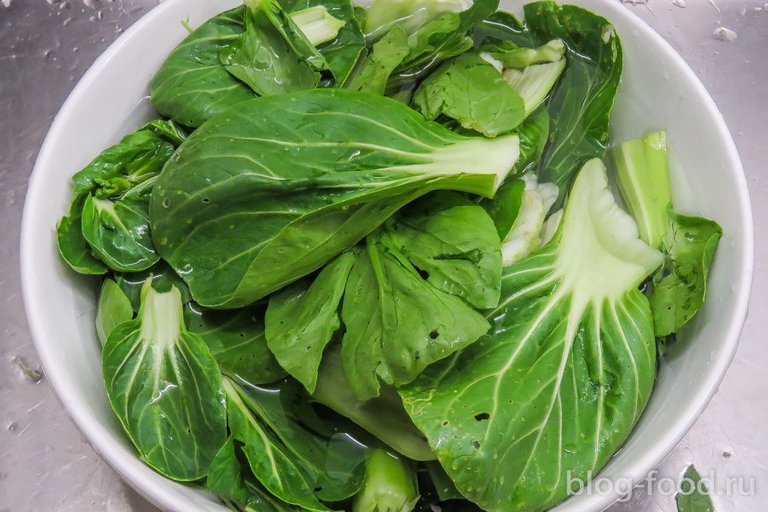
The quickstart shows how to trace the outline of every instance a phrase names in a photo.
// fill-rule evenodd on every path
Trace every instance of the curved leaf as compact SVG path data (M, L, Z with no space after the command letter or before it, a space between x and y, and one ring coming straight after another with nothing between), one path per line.
M459 298L435 288L422 279L414 268L398 252L390 252L384 245L370 242L351 269L342 306L342 319L346 328L342 343L342 357L344 370L352 390L359 399L364 400L379 396L379 378L389 384L400 385L410 382L429 365L472 343L485 333L489 326L484 318Z
M99 340L103 347L114 328L122 323L133 319L134 313L130 300L117 283L112 279L106 278L102 284L97 305L96 322L96 329Z
M636 224L614 203L601 162L595 159L584 166L573 187L561 228L551 243L527 259L505 269L501 304L487 315L494 322L490 333L452 358L429 367L413 383L400 389L406 409L418 427L424 432L442 464L462 494L489 512L544 511L568 496L567 475L585 479L590 472L600 470L626 439L648 400L655 379L656 356L650 305L637 287L659 264L662 256L639 239Z
M365 236L407 202L431 190L448 188L491 195L517 160L517 136L510 135L490 140L460 136L434 123L427 123L419 114L392 99L335 88L254 99L212 120L189 137L168 163L158 181L150 209L154 241L164 259L183 276L197 302L208 307L231 308L248 304L319 268Z
M149 201L156 178L150 178L129 190L116 200L98 198L91 194L86 197L83 207L82 220L82 235L100 259L106 263L109 268L122 272L138 271L147 269L156 263L159 259L152 242L149 219Z
M443 65L423 80L413 95L412 103L427 118L433 120L442 115L455 119L465 128L477 131L490 138L511 131L521 123L527 114L521 97L496 68L478 55L466 52Z
M89 275L103 275L108 271L107 267L98 257L93 254L91 247L83 236L82 225L82 210L88 194L80 192L73 200L71 204L69 214L61 219L57 226L57 245L60 256L76 272Z
M567 47L566 57L567 65L547 103L547 107L552 120L549 141L538 167L540 181L556 183L561 191L560 204L578 171L589 159L604 157L609 139L610 118L623 67L623 55L619 38L609 21L583 8L572 5L561 5L548 1L542 1L525 5L525 22L537 45L542 45L554 39L561 39Z
M318 372L325 348L341 325L338 311L349 273L357 255L352 253L344 253L321 270L311 285L303 281L292 284L270 297L265 320L265 334L269 348L286 371L304 385L309 393L314 393L318 377Z
M661 243L666 256L664 266L653 278L654 287L651 300L656 336L661 337L675 333L691 320L701 307L706 297L707 276L723 231L716 222L703 218L686 216L669 211L670 228Z
M226 438L226 420L221 375L215 360L201 338L184 330L181 295L175 287L164 293L156 292L149 282L144 285L140 310L136 319L119 324L110 334L102 352L102 368L108 397L113 409L143 460L161 474L178 481L193 481L205 476L213 459Z
M211 18L185 38L169 55L153 78L150 85L150 100L152 107L160 113L177 121L186 126L197 127L211 117L243 101L254 97L254 93L241 82L227 72L218 59L223 48L229 45L243 33L245 6L241 6Z

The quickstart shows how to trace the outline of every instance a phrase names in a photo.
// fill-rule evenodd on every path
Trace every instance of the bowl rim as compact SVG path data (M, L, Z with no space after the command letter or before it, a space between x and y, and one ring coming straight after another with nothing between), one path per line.
M75 401L70 400L59 366L50 352L41 349L38 340L45 336L40 326L45 322L45 305L34 292L35 269L26 256L32 252L36 231L32 213L46 197L41 193L45 170L55 158L53 151L59 133L66 129L65 122L87 89L94 83L116 54L133 41L153 19L187 0L167 0L147 12L102 52L75 86L56 115L45 137L29 180L23 211L20 241L20 263L23 303L36 352L56 397L76 426L99 456L142 496L163 510L182 510L171 487L154 485L147 481L143 470L148 468L136 457L130 460L113 453L109 429L102 425ZM637 15L619 3L608 0L571 0L575 4L600 2L602 15L610 20L622 17L644 38L650 39L664 51L674 66L679 68L702 100L701 106L714 121L725 149L728 170L735 179L739 215L742 225L740 274L733 284L736 290L734 313L730 318L720 357L713 361L704 384L695 392L670 429L660 435L652 449L630 463L625 478L634 483L640 481L667 456L689 431L717 391L735 355L747 315L754 268L754 231L751 204L746 177L733 139L721 113L703 84L679 53L660 35ZM552 509L562 512L581 510L602 510L622 497L616 487L608 493L594 492L578 500L568 499Z

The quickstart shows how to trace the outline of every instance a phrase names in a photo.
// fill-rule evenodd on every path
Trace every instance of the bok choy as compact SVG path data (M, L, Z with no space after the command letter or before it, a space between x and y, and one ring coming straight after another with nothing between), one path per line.
M94 332L102 345L101 368L110 405L141 460L167 478L205 488L231 511L301 512L539 512L570 498L569 479L587 480L608 464L642 416L666 348L706 304L707 281L723 231L715 221L691 215L674 202L664 131L617 144L610 140L610 119L623 67L622 42L609 21L580 7L539 0L524 7L525 20L498 9L498 0L375 0L368 9L343 0L249 0L200 24L169 54L150 83L150 103L161 117L124 136L73 176L73 199L56 232L61 259L77 273L99 276Z

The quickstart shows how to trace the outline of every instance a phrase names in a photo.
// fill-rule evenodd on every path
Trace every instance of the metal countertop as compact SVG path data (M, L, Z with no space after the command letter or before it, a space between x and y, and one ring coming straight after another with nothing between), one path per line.
M21 371L21 367L39 370L23 310L20 293L18 241L23 200L34 159L51 122L67 95L92 62L123 30L157 4L157 0L0 0L0 262L0 504L0 512L56 512L71 511L148 512L157 510L128 488L82 439L48 386L44 374L37 384ZM768 330L768 236L768 167L765 163L768 150L768 3L754 0L624 0L624 4L643 18L681 53L710 91L728 123L742 157L752 196L756 233L756 269L751 308L738 353L717 395L688 435L658 469L656 481L669 477L677 480L685 467L692 461L702 473L717 480L738 479L742 491L714 497L718 512L754 512L765 510L768 499L768 350L764 335ZM610 512L672 512L676 510L671 493L637 491L631 501L611 507ZM712 36L719 26L736 32L735 42Z

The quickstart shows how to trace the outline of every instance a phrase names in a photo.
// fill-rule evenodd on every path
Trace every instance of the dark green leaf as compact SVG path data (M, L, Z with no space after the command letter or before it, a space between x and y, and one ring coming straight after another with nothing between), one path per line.
M458 194L450 192L438 192L429 195L411 204L384 225L382 230L375 235L387 248L401 253L415 266L430 285L462 299L469 304L480 309L495 307L498 303L500 291L501 265L500 241L492 219L482 207Z
M90 246L83 236L81 219L83 206L88 195L87 193L79 193L72 202L69 214L61 219L57 227L57 246L62 259L75 271L83 274L94 275L101 275L107 273L107 266L93 254Z
M230 379L225 379L230 430L235 439L244 444L243 449L253 473L265 488L282 500L313 511L327 511L327 507L321 504L318 498L335 501L347 498L357 492L362 482L363 448L352 441L347 442L310 431L301 423L296 392L300 391L298 387L293 387L287 382L277 389L245 388Z
M622 73L623 59L620 41L611 24L605 19L580 7L569 5L561 6L553 2L543 1L525 5L525 21L538 46L554 39L561 39L567 46L567 66L546 105L552 120L548 144L538 168L540 181L556 183L561 191L560 203L577 172L588 159L604 157L609 139L609 125L616 92Z
M493 137L511 131L521 123L525 116L525 108L522 98L506 81L498 70L478 55L470 53L465 53L444 64L424 80L414 93L412 101L414 105L426 118L433 120L442 115L455 119L465 128L477 131L489 137Z
M475 0L470 8L464 11L457 13L452 12L443 14L434 19L412 33L409 38L411 50L396 71L402 75L397 82L407 81L422 76L444 60L461 54L470 49L474 43L468 34L471 29L498 9L498 0Z
M188 135L187 131L178 124L172 120L164 120L158 119L149 122L142 127L142 130L146 129L151 131L175 147L177 147L186 139Z
M488 512L544 511L569 496L568 477L585 479L600 470L619 448L634 427L652 391L656 367L655 341L649 303L637 287L658 265L662 256L639 239L635 223L618 208L610 193L605 170L599 160L591 160L579 174L570 195L562 225L552 242L530 257L504 269L501 304L486 315L493 323L490 333L447 360L428 367L414 382L399 389L407 412L428 439L439 460L462 494Z
M670 228L662 241L662 247L666 256L664 266L653 278L654 288L651 300L656 336L662 337L676 332L692 319L706 299L707 276L719 241L722 235L722 230L716 222L700 217L691 217L669 212Z
M299 512L297 508L282 502L265 490L252 475L247 463L240 460L239 454L241 447L235 445L234 439L230 437L217 454L212 463L206 479L206 486L209 491L229 501L233 501L246 512Z
M388 384L401 385L410 382L429 365L472 343L487 331L488 324L483 317L460 299L428 284L401 254L389 251L384 245L369 241L367 246L355 263L349 276L342 307L342 319L346 327L342 343L342 356L345 374L355 395L362 401L379 395L379 377Z
M227 311L206 310L190 302L185 308L185 318L189 330L201 336L225 374L238 377L252 384L264 384L273 382L287 375L268 348L264 332L264 306L252 306L237 310Z
M680 490L675 496L678 512L714 512L714 506L709 495L709 490L706 484L701 478L698 472L694 466L690 465L686 470L680 485Z
M348 0L282 0L281 5L287 12L292 13L317 6L323 6L331 16L345 23L333 40L319 45L318 49L325 59L328 68L334 78L336 88L345 84L352 71L366 48L365 38L358 22L355 18L353 6Z
M431 480L434 486L438 496L441 501L460 499L464 500L464 496L457 490L455 485L451 479L440 464L439 462L431 461L425 464Z
M101 199L89 193L84 203L81 222L83 236L96 254L111 269L122 272L138 271L148 269L160 259L153 246L149 220L149 201L156 178L151 178L130 189L117 200Z
M535 40L524 24L519 21L513 14L505 11L496 11L487 17L475 26L471 33L477 48L489 45L501 47L511 44L517 47L532 48L536 47L537 45Z
M286 371L303 384L310 393L314 393L323 352L340 325L338 310L349 273L357 255L345 252L322 269L313 281L303 280L290 285L271 296L266 314L266 337L269 348Z
M153 290L160 292L169 292L173 286L181 293L182 303L186 304L192 299L186 285L183 280L162 260L149 269L139 272L134 273L116 274L115 279L120 288L128 298L132 306L134 312L138 312L140 305L142 288L147 280L151 277Z
M105 183L114 178L121 178L126 180L131 184L139 183L160 172L163 167L175 150L175 145L170 143L152 129L142 128L127 135L118 143L104 150L85 167L72 176L75 196L98 188L97 179Z
M174 480L193 481L205 476L217 452L226 439L226 419L221 375L216 362L202 339L184 328L181 295L175 287L164 293L156 292L147 282L142 291L141 308L136 319L119 324L110 334L102 352L102 368L108 397L113 409L143 460L158 472Z
M244 22L245 6L241 6L211 18L188 36L172 51L153 78L150 87L150 100L154 109L186 126L197 127L212 116L255 96L252 91L228 72L220 63L219 54L227 46L240 37L244 30Z
M384 95L389 77L409 52L408 35L399 25L394 25L380 40L374 43L369 54L362 59L357 70L353 74L345 87L354 90L369 92L375 94Z
M134 313L130 300L114 280L107 278L102 284L97 305L96 324L97 335L102 345L104 345L113 329L122 323L133 319Z
M464 137L423 119L418 113L389 98L334 88L261 98L247 102L207 123L190 136L165 167L156 187L150 209L153 237L162 256L185 278L196 301L204 306L233 308L250 303L312 272L360 240L403 205L431 190L453 189L491 196L517 160L517 136L511 135L489 139Z
M286 93L314 88L319 80L319 75L306 59L307 56L296 52L291 42L286 36L305 38L291 21L288 15L275 0L260 0L258 8L254 10L248 9L245 14L245 30L241 36L221 50L221 62L229 73L246 84L259 95L264 96Z

